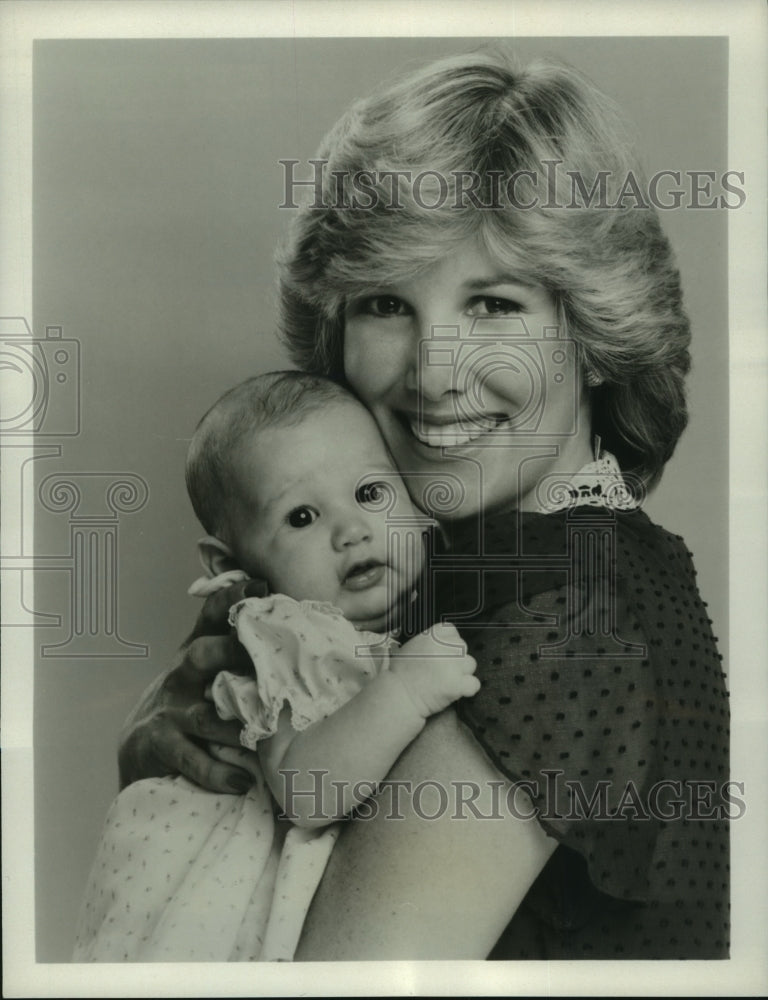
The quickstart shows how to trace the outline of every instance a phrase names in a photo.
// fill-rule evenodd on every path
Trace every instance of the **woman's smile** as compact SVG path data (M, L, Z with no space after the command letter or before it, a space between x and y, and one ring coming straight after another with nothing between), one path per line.
M412 435L419 442L429 448L448 448L462 446L474 442L509 421L504 415L491 415L462 413L458 419L456 413L440 414L415 414L404 412L400 416Z

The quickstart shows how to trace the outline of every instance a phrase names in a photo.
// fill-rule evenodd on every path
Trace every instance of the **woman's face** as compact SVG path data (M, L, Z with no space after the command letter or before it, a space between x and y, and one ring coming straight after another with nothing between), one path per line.
M536 510L535 487L547 473L574 474L591 459L589 406L574 345L559 329L556 303L543 286L528 284L493 260L479 242L470 241L412 279L392 284L375 285L349 302L345 315L344 365L347 378L376 419L416 503L439 518L450 519L507 507Z

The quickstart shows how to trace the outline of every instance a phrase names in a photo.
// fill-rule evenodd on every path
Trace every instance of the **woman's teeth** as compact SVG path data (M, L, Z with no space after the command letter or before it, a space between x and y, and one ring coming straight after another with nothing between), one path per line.
M430 447L447 447L463 445L481 437L498 426L503 422L503 418L475 417L459 422L439 425L409 420L410 431L419 442Z

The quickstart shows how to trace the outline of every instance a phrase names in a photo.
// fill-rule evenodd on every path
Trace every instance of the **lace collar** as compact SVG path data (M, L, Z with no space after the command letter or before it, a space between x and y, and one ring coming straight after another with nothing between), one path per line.
M536 492L537 508L540 513L552 513L576 506L597 506L620 510L634 510L640 506L640 501L635 498L626 483L616 458L609 451L602 451L597 458L587 464L573 477L548 476L541 481Z

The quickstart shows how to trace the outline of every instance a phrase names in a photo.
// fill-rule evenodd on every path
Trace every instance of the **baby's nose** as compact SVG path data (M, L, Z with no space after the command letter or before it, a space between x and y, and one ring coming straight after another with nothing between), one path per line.
M334 532L333 541L335 547L341 549L371 540L372 532L369 524L363 518L358 517L342 521L337 525Z

